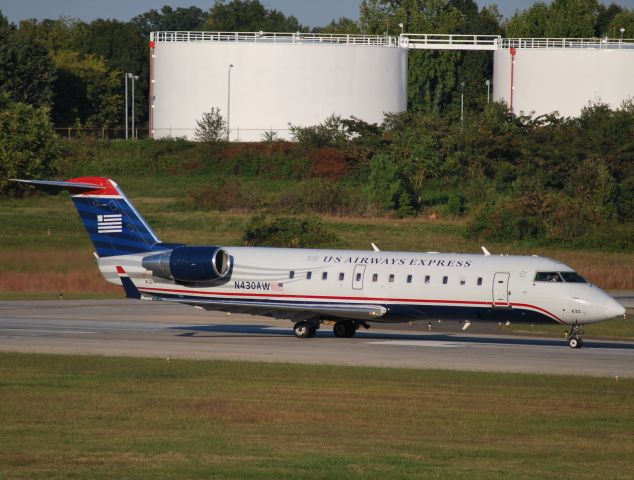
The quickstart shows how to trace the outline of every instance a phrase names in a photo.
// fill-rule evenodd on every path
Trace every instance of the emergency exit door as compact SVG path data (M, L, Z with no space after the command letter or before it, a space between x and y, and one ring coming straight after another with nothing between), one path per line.
M510 274L503 272L498 272L494 274L493 285L493 307L499 307L506 308L510 307L508 295L509 294L508 287Z
M359 290L363 289L363 282L366 265L356 265L353 273L352 286L353 289Z

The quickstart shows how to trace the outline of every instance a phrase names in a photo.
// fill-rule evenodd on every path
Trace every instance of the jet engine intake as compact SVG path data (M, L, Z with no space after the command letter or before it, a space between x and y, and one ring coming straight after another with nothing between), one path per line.
M221 247L212 247L195 246L193 247L178 247L169 252L165 252L145 257L142 261L143 268L152 271L154 275L164 278L173 279L178 282L191 283L222 279L229 273L231 265L231 256Z

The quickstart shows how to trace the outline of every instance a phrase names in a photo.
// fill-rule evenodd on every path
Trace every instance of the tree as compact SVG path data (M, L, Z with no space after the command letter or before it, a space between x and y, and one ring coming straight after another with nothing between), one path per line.
M122 99L124 91L123 73L129 72L139 76L135 90L135 120L137 124L145 122L148 116L149 74L149 36L144 34L133 22L125 23L114 20L106 20L98 19L86 25L81 46L75 49L85 57L91 55L96 56L104 60L109 75L116 72L117 77L115 91ZM123 101L117 105L119 119L124 118Z
M196 121L197 127L195 130L195 139L202 142L216 143L222 141L226 133L226 123L220 112L220 108L212 107L211 111L203 114L201 120Z
M332 20L329 24L324 27L319 27L313 28L313 33L349 34L360 34L361 30L359 24L355 21L346 17L342 17L337 20Z
M53 111L53 117L55 124L64 126L75 125L95 128L96 127L109 128L118 124L120 120L120 106L123 100L119 92L122 74L116 70L110 70L105 60L92 54L81 56L77 51L61 51L54 55L54 60L58 70L58 78L55 85L55 101Z
M370 166L370 170L366 186L366 190L369 200L378 211L388 211L396 209L398 206L399 196L402 190L402 185L398 173L398 167L389 156L383 153L378 153L371 159Z
M143 37L148 38L151 31L180 31L199 30L203 28L208 20L208 16L204 11L199 8L194 6L187 8L179 7L175 9L167 5L162 7L160 12L154 9L136 16L129 22L136 26Z
M11 99L17 102L27 103L38 107L50 105L53 93L52 86L55 79L55 70L46 48L31 31L13 28L5 20L0 20L0 90L8 93Z
M304 29L294 16L286 16L280 11L267 9L261 4L259 0L233 0L228 3L222 0L216 0L210 10L209 20L205 27L206 30L223 31L241 31L254 32L258 31L275 32L295 32Z
M540 2L535 3L525 11L516 12L506 25L506 35L512 37L591 37L595 35L595 29L600 11L599 3L595 0L553 0L550 5Z
M18 187L7 179L14 178L39 178L44 177L51 172L51 163L60 156L60 147L58 138L54 132L49 117L49 111L47 107L37 107L24 103L14 102L6 92L0 92L0 193L7 194L14 194L19 191Z

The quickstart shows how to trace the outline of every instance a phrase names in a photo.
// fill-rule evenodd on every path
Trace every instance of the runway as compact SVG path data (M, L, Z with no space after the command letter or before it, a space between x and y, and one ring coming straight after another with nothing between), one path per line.
M293 336L290 322L254 316L201 311L188 306L129 300L77 301L62 300L58 301L22 301L0 302L0 351L157 357L172 358L218 359L360 366L394 367L603 376L634 377L634 343L585 340L584 349L569 349L562 338L534 338L495 334L495 327L488 333L470 329L469 333L425 331L423 326L382 326L368 331L361 329L353 339L334 338L330 327L323 326L315 338L299 340Z

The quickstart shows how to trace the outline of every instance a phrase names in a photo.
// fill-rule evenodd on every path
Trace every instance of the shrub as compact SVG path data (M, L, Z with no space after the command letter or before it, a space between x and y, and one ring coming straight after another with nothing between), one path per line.
M244 233L243 238L246 245L251 246L289 247L300 248L317 248L332 245L337 239L318 217L312 216L293 217L285 216L270 216L266 214L258 214L251 218Z
M364 211L364 201L353 194L356 190L352 188L347 188L341 184L323 179L308 179L280 193L270 207L276 211L295 214L308 213L313 213L335 215L362 215Z
M263 200L262 195L258 195L254 189L253 185L246 185L243 181L238 178L231 177L229 178L222 178L214 183L197 188L188 191L187 206L197 210L213 210L224 211L236 209L239 210L248 210L263 206Z
M228 133L226 129L226 122L220 113L220 109L216 107L212 107L211 111L203 114L202 118L196 122L198 127L195 130L195 139L202 142L215 143L222 141L224 137Z

